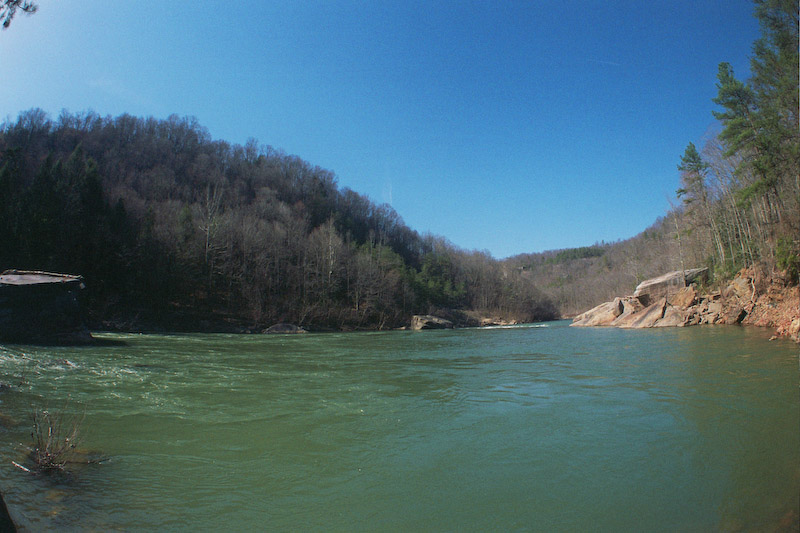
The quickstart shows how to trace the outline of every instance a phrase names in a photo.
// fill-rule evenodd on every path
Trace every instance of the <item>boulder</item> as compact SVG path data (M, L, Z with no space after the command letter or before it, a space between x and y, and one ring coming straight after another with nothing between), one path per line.
M713 301L708 303L707 308L709 313L719 315L723 312L723 304L719 301Z
M800 318L793 320L790 325L788 329L788 334L791 338L797 342L800 342Z
M703 306L700 308L701 316L700 324L715 324L723 322L723 305L721 301L713 301L709 302L705 302Z
M0 341L19 343L50 344L63 345L92 343L93 339L84 322L79 295L84 286L81 276L35 271L6 270L0 275Z
M623 306L622 313L609 325L616 327L629 327L636 318L637 313L643 310L644 306L638 298L628 297L621 300Z
M682 309L687 309L692 306L697 302L697 292L694 286L689 286L681 289L676 293L668 298L668 303L673 306Z
M663 317L656 322L653 327L683 327L687 320L685 310L671 305L666 305L664 312Z
M432 316L451 322L454 328L465 327L480 327L482 324L481 317L479 317L477 313L471 312L465 312L457 309L445 308L437 308L430 311L426 316ZM498 317L494 320L500 320Z
M700 314L696 308L689 309L684 324L685 326L689 326L700 325L702 318Z
M658 321L664 317L664 314L667 303L665 298L661 298L661 299L647 307L635 315L635 319L631 321L628 327L635 328L646 328L653 327Z
M646 307L652 303L661 298L667 297L676 293L693 282L707 275L709 269L705 268L699 268L680 271L676 271L665 274L661 276L644 281L637 286L633 296L639 298Z
M667 299L663 298L649 306L645 307L639 298L629 296L604 303L576 317L573 321L572 326L610 326L624 328L646 328L684 325L686 318L686 312L676 307L667 305Z
M754 291L749 278L741 277L736 277L727 286L724 291L725 296L729 298L734 296L745 300L751 300Z
M624 307L621 298L616 298L614 301L603 303L584 313L575 317L572 325L577 326L609 326L616 318L622 314Z
M411 322L411 330L436 329L452 329L454 326L451 321L431 315L413 315Z
M306 333L307 331L300 327L293 324L287 323L279 323L271 326L264 331L265 334L297 334Z
M740 307L734 307L727 312L725 318L725 323L730 324L740 324L748 314L744 308Z

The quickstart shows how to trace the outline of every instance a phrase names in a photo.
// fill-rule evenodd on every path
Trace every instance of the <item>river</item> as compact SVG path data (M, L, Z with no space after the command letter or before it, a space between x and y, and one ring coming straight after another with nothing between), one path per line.
M785 340L768 341L768 330L730 326L629 330L569 327L566 321L511 328L316 334L285 336L203 334L181 335L96 334L119 345L65 348L0 345L0 380L7 384L0 393L0 486L14 520L25 530L130 530L521 531L636 530L659 531L767 530L796 527L800 479L800 447L797 345ZM82 418L79 457L100 459L99 464L71 465L69 476L30 475L12 464L30 465L25 447L31 444L31 412L37 408Z

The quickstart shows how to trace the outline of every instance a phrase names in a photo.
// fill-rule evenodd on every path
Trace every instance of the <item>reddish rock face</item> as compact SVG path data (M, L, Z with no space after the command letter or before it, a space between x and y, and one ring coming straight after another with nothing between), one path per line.
M770 276L755 267L742 271L720 291L700 297L694 285L683 287L683 273L678 271L641 283L633 296L622 297L600 305L576 317L572 326L610 326L626 328L677 327L688 325L717 324L745 324L777 328L778 334L788 336L800 343L800 289L779 275ZM706 274L706 269L693 269L686 272L688 278L696 279Z
M669 303L673 306L683 309L687 309L696 303L697 299L697 292L694 286L689 286L681 289L675 294L668 299Z
M663 317L655 323L653 327L682 327L686 324L687 318L685 311L677 307L667 305L665 309Z
M637 317L629 327L636 328L645 328L654 327L659 320L663 318L666 306L667 305L666 298L661 298L660 300L652 304L636 315Z
M635 321L639 314L645 307L638 298L629 297L623 299L623 312L610 325L623 328L632 326L630 325Z

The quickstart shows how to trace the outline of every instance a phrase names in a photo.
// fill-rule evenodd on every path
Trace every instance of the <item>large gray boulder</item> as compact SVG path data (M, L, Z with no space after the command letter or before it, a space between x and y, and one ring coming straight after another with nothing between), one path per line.
M454 326L451 321L431 315L413 315L411 322L411 330L436 329L452 329Z
M79 295L84 286L81 276L34 271L8 270L0 274L0 341L18 343L49 344L87 344L94 341L83 321Z
M644 281L637 286L634 292L633 296L639 299L646 307L662 298L668 298L690 284L705 276L709 273L707 268L692 269L675 271Z

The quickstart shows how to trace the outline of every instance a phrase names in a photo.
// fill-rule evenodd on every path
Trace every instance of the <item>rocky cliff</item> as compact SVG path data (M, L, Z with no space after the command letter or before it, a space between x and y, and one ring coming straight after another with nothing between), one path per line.
M574 318L572 326L608 326L628 328L675 327L709 324L745 324L776 328L778 335L790 337L800 343L800 294L797 286L780 272L769 272L762 268L753 267L739 272L736 277L720 289L702 293L698 292L698 282L705 275L705 268L674 272L640 283L632 296L624 296L602 304Z

